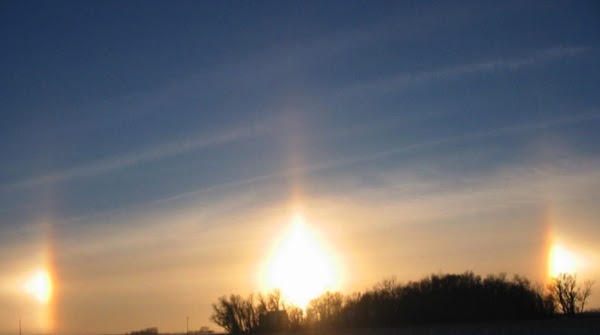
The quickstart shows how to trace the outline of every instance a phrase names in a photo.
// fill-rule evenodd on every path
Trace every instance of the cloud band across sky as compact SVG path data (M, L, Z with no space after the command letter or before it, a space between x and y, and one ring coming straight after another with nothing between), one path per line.
M8 188L13 189L19 189L51 183L55 183L98 175L140 164L171 157L177 155L213 147L246 139L256 136L266 132L267 128L257 124L223 131L207 136L203 136L167 142L157 146L128 154L110 157L70 168L60 171L51 172L45 175L31 178L9 185Z
M388 92L416 85L422 85L435 81L455 79L469 75L480 74L495 74L520 70L553 62L562 59L579 55L591 50L591 48L586 46L556 46L542 49L541 49L527 55L512 57L498 58L486 61L475 62L428 71L412 73L404 73L398 74L377 80L361 82L349 88L352 92L363 94L366 92Z

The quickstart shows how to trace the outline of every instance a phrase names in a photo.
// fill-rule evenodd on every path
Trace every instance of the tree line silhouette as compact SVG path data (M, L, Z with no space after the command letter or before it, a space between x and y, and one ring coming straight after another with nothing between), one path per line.
M311 301L306 308L306 312L295 306L286 303L278 289L266 294L250 295L245 298L237 294L220 297L217 302L212 304L213 312L211 320L233 334L312 329L332 329L378 327L394 327L417 324L525 320L550 318L558 313L573 315L584 310L586 300L591 293L592 281L579 285L575 275L562 274L555 278L547 288L532 284L527 278L517 275L509 279L506 274L490 275L483 277L470 272L459 274L434 274L419 280L402 284L391 278L382 281L366 292L344 295L338 292L327 292Z

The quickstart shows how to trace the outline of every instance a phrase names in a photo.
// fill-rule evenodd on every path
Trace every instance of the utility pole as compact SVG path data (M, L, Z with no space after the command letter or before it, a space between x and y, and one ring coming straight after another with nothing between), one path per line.
M189 316L186 316L186 334L189 334Z
M19 335L21 335L21 318L19 318Z

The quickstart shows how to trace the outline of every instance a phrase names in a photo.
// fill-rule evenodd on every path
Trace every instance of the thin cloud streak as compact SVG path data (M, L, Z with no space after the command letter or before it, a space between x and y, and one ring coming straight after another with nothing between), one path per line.
M438 80L447 80L474 74L492 73L516 71L521 69L543 64L561 59L578 55L590 50L592 48L585 46L572 46L568 47L556 46L550 48L539 50L530 55L526 56L507 58L501 58L493 60L466 64L442 69L438 70L415 73L403 73L392 77L374 81L359 83L349 88L351 91L386 92L392 91L414 85L419 85Z
M185 153L234 142L257 136L267 130L267 126L253 125L252 126L242 127L226 131L210 136L194 138L189 138L184 140L167 142L161 145L125 155L111 157L60 171L53 172L46 175L35 177L9 185L5 188L12 189L21 189L44 184L61 182L78 178L88 177L107 173L116 170Z
M276 179L281 179L300 174L305 174L362 163L387 158L393 156L402 154L421 149L428 149L444 145L496 137L556 127L565 126L582 122L587 121L600 119L600 113L584 113L554 120L540 122L523 125L515 125L497 128L485 131L474 132L454 137L449 137L418 143L410 144L399 147L368 154L324 161L295 168L283 171L266 174L212 186L189 192L157 200L143 206L151 206L183 199L191 198L205 193L264 182Z
M449 144L466 142L476 140L526 132L531 131L575 124L585 121L600 119L600 113L583 113L569 117L523 125L515 125L497 128L489 130L474 132L458 136L442 138L424 142L411 144L399 147L364 155L338 159L327 161L301 167L288 172L287 174L298 173L309 173L315 171L345 166L377 160L421 149L427 149Z
M7 186L8 189L21 189L43 184L54 183L72 179L102 174L115 170L196 150L217 145L236 141L256 135L265 130L258 126L249 127L236 129L209 137L170 142L157 147L126 155L112 157L41 176L33 177ZM431 71L412 74L403 74L387 79L355 85L350 88L351 91L359 90L363 92L376 91L390 91L413 85L423 84L435 80L444 80L477 73L491 73L507 71L514 71L522 68L536 65L583 53L591 49L584 46L576 46L572 47L555 47L541 50L529 56L524 57L508 58L463 65L435 71ZM431 144L416 144L403 149L396 149L391 152L398 150L403 151L434 144L438 141L432 141ZM380 155L385 153L375 154Z
M63 218L59 221L63 224L72 224L77 222L100 221L126 212L163 206L180 201L188 200L215 192L230 190L236 188L252 186L261 183L263 184L277 180L284 180L292 176L303 175L374 161L412 152L423 149L430 149L445 145L463 143L469 141L479 140L514 134L524 133L532 131L576 124L581 122L600 119L600 113L583 113L564 118L522 125L515 125L497 128L485 131L480 131L453 137L449 137L418 143L411 144L367 154L323 161L277 172L268 173L252 177L209 186L195 190L157 199L152 201L125 208L103 211L87 215ZM19 229L25 229L24 225Z

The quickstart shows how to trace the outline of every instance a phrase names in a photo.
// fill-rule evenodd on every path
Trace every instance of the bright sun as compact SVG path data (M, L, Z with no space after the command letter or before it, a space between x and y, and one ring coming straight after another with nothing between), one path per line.
M338 281L337 274L329 253L325 251L312 234L301 215L296 215L293 220L291 228L276 249L268 265L266 273L266 281L267 287L280 289L287 300L299 307L304 309L312 299L329 290L333 290Z
M551 248L549 258L549 274L551 277L555 277L562 273L567 273L572 274L576 272L578 263L576 258L574 254L565 248L559 245L554 244Z
M24 284L24 290L39 302L45 304L49 302L51 298L52 294L52 281L50 276L48 272L44 270L40 270L32 275Z

